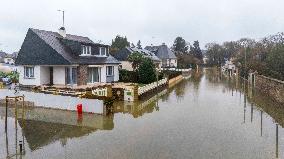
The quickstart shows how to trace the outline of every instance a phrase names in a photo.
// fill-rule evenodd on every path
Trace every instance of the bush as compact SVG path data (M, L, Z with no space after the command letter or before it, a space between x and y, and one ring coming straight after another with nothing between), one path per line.
M15 71L7 73L3 72L0 72L0 78L10 78L13 83L18 83L19 81L19 73L17 72L13 72Z
M137 72L125 70L126 69L121 69L123 70L119 70L119 82L123 82L130 83L128 82L133 83L137 83L138 76Z
M155 66L151 59L147 58L143 58L143 59L138 69L138 82L144 84L148 84L153 82L156 81L156 71Z

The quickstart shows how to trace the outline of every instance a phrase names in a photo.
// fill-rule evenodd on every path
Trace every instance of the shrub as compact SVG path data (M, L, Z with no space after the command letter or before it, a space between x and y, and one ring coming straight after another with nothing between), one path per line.
M137 83L137 81L138 77L137 72L125 70L126 69L121 69L123 70L119 70L119 82L124 82L128 83L129 82L133 83Z
M156 71L155 66L151 59L147 58L143 58L143 59L138 69L138 82L144 84L148 84L153 82L156 81Z

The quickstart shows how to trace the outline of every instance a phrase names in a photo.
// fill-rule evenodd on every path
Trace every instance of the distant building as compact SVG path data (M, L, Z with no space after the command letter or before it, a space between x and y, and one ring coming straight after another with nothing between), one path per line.
M15 63L15 61L12 55L13 54L6 54L6 55L3 60L5 64L9 64L14 65Z
M160 68L161 66L161 61L155 54L148 50L144 49L139 49L135 47L126 47L122 49L113 54L113 55L116 59L120 61L121 65L121 69L125 69L131 71L133 71L132 64L129 60L128 62L128 56L135 52L142 54L144 57L148 57L149 58L153 61L157 68Z
M226 60L225 64L224 65L223 67L222 65L222 71L226 73L231 76L235 73L236 73L236 67L233 63L231 59L230 60Z
M177 58L172 50L171 51L165 43L161 44L163 45L157 46L146 46L145 49L150 51L154 53L156 56L162 60L162 67L177 67Z

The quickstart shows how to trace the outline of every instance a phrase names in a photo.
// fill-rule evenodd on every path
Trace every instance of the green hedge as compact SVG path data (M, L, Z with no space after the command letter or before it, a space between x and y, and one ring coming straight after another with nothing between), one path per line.
M138 75L137 72L125 70L126 69L121 69L123 70L119 70L119 82L132 83L137 83L138 79Z

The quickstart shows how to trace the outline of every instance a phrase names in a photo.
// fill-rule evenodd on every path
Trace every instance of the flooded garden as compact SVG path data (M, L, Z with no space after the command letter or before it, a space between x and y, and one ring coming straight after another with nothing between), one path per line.
M49 105L51 108L37 107L21 108L17 109L13 108L8 108L8 126L7 133L5 133L5 107L0 105L0 158L25 158L29 159L36 158L111 158L120 159L135 158L139 159L170 158L260 158L267 159L284 157L284 106L273 102L272 100L255 90L241 79L229 78L212 69L205 69L198 72L193 72L191 78L185 79L176 85L161 92L148 99L137 102L115 101L110 109L105 107L102 101L89 99L55 96L29 92L24 93L27 100L34 101L37 106ZM75 110L78 103L82 103L85 112L79 115ZM13 92L1 90L0 95L1 99ZM65 110L59 110L62 106Z

